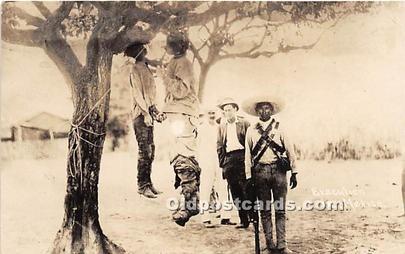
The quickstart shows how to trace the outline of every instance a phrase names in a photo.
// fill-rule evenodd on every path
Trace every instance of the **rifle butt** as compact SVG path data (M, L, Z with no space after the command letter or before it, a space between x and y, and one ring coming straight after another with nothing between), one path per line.
M259 222L257 221L254 222L255 239L255 254L260 254L260 245L259 228Z

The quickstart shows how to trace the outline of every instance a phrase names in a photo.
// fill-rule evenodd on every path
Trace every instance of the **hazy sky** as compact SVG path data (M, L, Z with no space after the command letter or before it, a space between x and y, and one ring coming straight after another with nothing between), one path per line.
M331 30L323 34L321 41L311 50L278 55L270 59L263 58L254 60L237 60L238 64L234 64L235 60L218 63L213 69L208 79L207 94L212 94L211 101L215 101L218 94L217 85L223 86L222 91L226 91L232 96L241 100L250 94L268 92L284 99L286 104L286 109L282 114L283 118L294 136L310 139L310 137L331 138L350 132L355 135L388 136L396 135L397 130L400 126L400 116L405 104L405 62L405 31L405 5L403 4L394 8L383 8L376 13L350 17ZM353 129L362 130L353 133Z
M377 12L349 17L331 30L324 33L318 44L311 50L278 55L270 59L262 58L252 60L240 59L219 62L212 69L208 77L206 91L208 104L215 104L220 97L232 96L241 101L245 98L258 93L271 93L283 98L286 104L285 110L280 116L285 122L285 126L294 138L314 142L331 138L350 133L359 138L373 137L395 137L401 121L400 114L404 107L405 53L405 3L398 3L380 8ZM69 92L63 78L55 66L40 49L6 45L2 43L1 116L3 126L26 119L40 111L46 111L69 117L72 111Z

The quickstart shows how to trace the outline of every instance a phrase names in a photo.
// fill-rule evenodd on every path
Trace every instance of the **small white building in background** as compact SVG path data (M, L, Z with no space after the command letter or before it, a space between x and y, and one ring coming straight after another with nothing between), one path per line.
M14 141L37 140L41 140L61 138L66 138L70 130L71 125L70 120L57 115L52 114L47 112L41 112L28 119L17 123L7 128L2 126L1 133L1 141Z

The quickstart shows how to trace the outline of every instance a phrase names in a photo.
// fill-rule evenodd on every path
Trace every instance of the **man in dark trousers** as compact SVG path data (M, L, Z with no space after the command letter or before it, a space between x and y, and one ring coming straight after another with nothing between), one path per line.
M217 151L219 160L219 164L222 169L222 177L227 180L229 188L231 192L234 203L238 210L240 220L240 224L236 228L248 228L249 224L249 220L248 211L242 209L242 202L246 200L245 185L246 187L246 178L244 165L245 147L245 138L246 132L250 124L241 117L237 116L236 113L239 109L239 105L231 98L225 98L219 106L219 107L223 112L224 116L221 120L218 130L217 141Z
M199 199L200 177L201 169L199 165L197 155L198 151L197 146L199 105L198 94L198 85L196 81L192 63L187 57L187 53L190 43L185 33L177 32L168 34L165 48L167 53L172 56L166 68L167 69L159 68L157 74L162 80L166 90L165 103L162 111L166 114L168 126L168 134L171 143L169 148L170 163L174 169L175 177L175 188L181 188L182 201L177 210L173 213L172 218L176 224L184 227L191 217L199 214Z
M288 184L287 179L287 171L291 169L290 185L293 190L297 185L295 159L293 148L286 137L281 130L280 125L273 115L281 110L281 105L278 100L267 97L255 97L244 102L242 107L245 112L251 115L258 117L258 121L247 130L246 137L246 146L245 163L248 188L254 188L260 201L264 205L260 211L263 228L265 236L267 249L269 253L293 253L286 247L285 230L285 223L286 219L285 214L287 188ZM275 245L272 234L273 228L271 216L271 208L270 203L273 198L275 204L276 239L278 239ZM253 162L255 165L252 170Z
M164 115L157 110L156 105L156 87L152 73L148 66L146 57L147 51L145 46L147 42L135 42L128 46L124 54L134 60L128 62L129 81L133 103L132 110L133 127L138 145L138 162L137 166L138 172L137 178L138 182L138 193L148 198L155 198L161 192L156 189L152 183L151 178L152 163L154 159L155 149L153 135L153 122L156 121L160 122L164 120Z

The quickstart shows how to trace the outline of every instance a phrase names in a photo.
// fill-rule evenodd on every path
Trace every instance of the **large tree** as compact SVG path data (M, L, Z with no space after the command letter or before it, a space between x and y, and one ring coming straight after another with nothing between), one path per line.
M203 61L196 47L191 47L203 69L221 59L242 56L254 57L260 47L255 47L245 52L220 54L226 52L224 46L232 46L230 36L226 26L230 16L239 20L249 19L256 16L262 19L270 19L273 12L280 12L290 17L291 22L310 19L316 22L324 17L333 18L333 13L349 7L360 12L363 5L348 3L289 3L203 2L84 2L75 2L45 3L41 2L23 3L3 2L2 7L2 24L1 35L4 42L42 49L56 65L66 80L72 94L74 109L68 143L69 152L67 160L67 186L65 200L65 211L62 227L58 232L54 244L53 253L121 253L125 251L113 243L104 235L99 222L98 207L98 182L102 152L109 112L111 69L113 56L120 53L134 40L150 40L160 31L165 32L199 26L208 27L210 22L215 22L206 45L211 45L207 60ZM81 63L69 43L69 36L82 34L87 35L86 56L85 62ZM23 5L34 5L40 15L38 17ZM282 46L277 50L284 53L290 50L292 46ZM258 55L272 54L264 51ZM225 20L220 25L219 18ZM245 31L248 25L241 28Z

